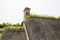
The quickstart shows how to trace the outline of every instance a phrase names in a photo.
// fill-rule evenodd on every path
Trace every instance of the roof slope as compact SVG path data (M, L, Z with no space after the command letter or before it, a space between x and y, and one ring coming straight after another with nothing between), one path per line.
M26 37L25 32L26 31L22 30L11 29L9 30L5 30L3 33L1 40L26 40Z
M25 22L27 31L29 36L30 40L60 40L60 20L47 19L41 18L33 17L29 20L28 20Z

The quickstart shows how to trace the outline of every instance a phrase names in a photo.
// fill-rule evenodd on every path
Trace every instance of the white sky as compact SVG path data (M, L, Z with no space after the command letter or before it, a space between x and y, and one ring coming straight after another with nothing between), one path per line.
M25 7L30 7L31 9L31 13L34 13L44 15L56 16L60 16L60 0L0 0L0 23L6 22L15 23L20 23L23 19L23 11Z

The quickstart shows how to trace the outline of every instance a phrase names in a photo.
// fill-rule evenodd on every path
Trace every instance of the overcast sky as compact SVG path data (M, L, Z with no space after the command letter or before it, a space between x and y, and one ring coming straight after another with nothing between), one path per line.
M60 0L0 0L0 23L6 22L15 23L20 23L23 19L23 11L25 7L30 7L31 9L31 13L34 13L44 15L56 16L60 16Z

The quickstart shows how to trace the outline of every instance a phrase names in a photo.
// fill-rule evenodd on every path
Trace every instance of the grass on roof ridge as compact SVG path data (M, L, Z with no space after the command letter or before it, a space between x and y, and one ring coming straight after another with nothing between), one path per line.
M7 26L9 27L5 27L4 30L15 30L13 29L18 30L22 29L22 26L17 27L13 26Z
M30 14L30 16L26 16L27 21L28 20L32 18L33 17L39 18L48 19L60 20L60 17L48 16L40 15L34 14Z

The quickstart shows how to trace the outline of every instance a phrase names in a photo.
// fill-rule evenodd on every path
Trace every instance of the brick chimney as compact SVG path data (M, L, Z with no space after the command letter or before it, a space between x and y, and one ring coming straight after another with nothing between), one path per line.
M24 10L24 20L26 20L26 16L29 16L30 14L30 8L28 7L27 6Z

